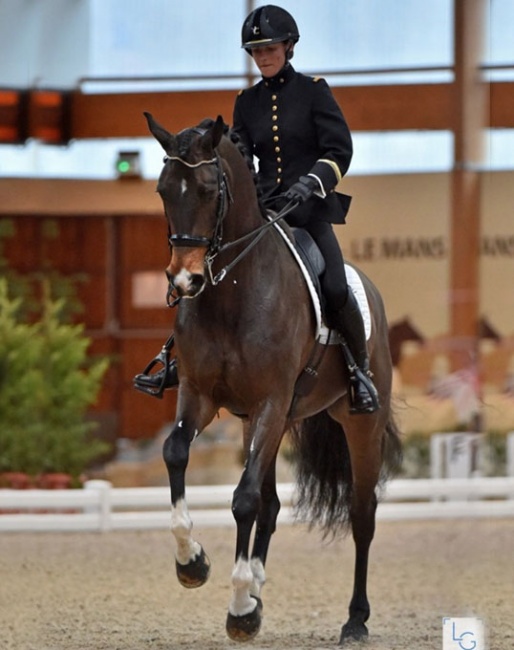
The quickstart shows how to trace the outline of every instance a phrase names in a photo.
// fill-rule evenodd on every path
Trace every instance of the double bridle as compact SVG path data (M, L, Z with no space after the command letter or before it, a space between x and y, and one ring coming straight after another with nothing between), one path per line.
M194 163L190 163L178 156L164 156L164 162L171 161L176 161L192 169L205 165L215 165L217 174L218 196L218 201L215 226L212 238L187 234L168 234L168 242L170 246L183 247L208 247L208 255L217 255L220 249L223 232L223 222L228 210L228 203L233 201L225 172L223 170L220 158L216 151L215 155L212 159L204 160Z
M205 263L211 284L215 287L227 274L258 242L270 226L276 223L297 206L296 202L290 201L276 216L250 232L235 240L222 244L223 234L223 223L229 208L229 204L233 202L233 197L219 154L215 150L213 158L191 163L178 156L164 156L164 162L174 161L193 169L206 165L215 165L217 176L218 191L216 220L212 237L197 236L183 233L173 234L168 229L168 242L170 247L204 247L208 249L205 258ZM231 248L252 237L255 238L230 263L221 269L217 274L213 276L212 267L215 258L222 252ZM169 302L173 296L173 289L170 285L167 296L167 302L170 307L176 305L176 300ZM197 131L203 134L203 129Z

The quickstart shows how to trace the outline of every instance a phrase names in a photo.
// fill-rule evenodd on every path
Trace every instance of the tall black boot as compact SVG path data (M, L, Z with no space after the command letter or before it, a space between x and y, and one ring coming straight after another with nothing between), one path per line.
M136 389L155 397L161 399L165 390L171 388L176 388L179 384L176 358L171 358L171 351L174 345L174 335L172 334L165 343L158 355L148 363L143 372L135 376L133 382ZM152 370L159 365L163 366L157 371L152 373Z
M370 370L364 325L361 312L352 290L348 287L348 296L344 307L331 315L327 315L327 324L338 332L347 345L343 344L343 349L350 373L350 395L351 405L350 412L356 414L371 414L379 408L379 402L378 393L371 379L372 374Z

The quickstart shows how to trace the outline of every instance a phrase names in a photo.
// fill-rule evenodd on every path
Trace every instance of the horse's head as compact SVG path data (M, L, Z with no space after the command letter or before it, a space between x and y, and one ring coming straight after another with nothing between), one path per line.
M216 150L224 133L224 123L220 116L214 121L203 122L200 126L183 130L174 136L157 123L149 113L145 113L150 131L166 152L163 169L158 182L157 190L162 199L167 220L171 259L166 271L171 288L180 296L193 298L205 288L205 257L216 253L221 241L222 222L228 209L229 192L221 159Z

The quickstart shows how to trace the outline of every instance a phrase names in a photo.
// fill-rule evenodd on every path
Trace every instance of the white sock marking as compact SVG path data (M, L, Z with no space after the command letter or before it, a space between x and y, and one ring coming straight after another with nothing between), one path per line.
M253 578L252 583L250 587L250 595L260 598L262 588L266 581L266 579L264 567L260 559L254 558L250 561L251 572L252 570Z
M250 588L253 582L254 578L250 564L247 560L243 560L240 556L236 563L232 575L232 582L234 589L232 599L229 605L229 612L235 616L243 616L254 611L257 604L256 600L250 596Z
M193 524L188 512L187 504L183 498L177 502L176 507L172 507L171 518L171 529L177 543L176 559L180 564L185 565L200 555L201 551L201 545L194 540L191 534Z

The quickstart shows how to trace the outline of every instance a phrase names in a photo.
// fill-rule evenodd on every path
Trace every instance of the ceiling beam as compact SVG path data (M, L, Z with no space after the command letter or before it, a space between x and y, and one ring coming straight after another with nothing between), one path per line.
M232 123L232 112L236 91L231 90L154 93L100 94L86 94L74 92L71 99L71 137L78 139L85 138L144 137L149 133L142 112L148 111L167 128L174 132L198 123L206 117L221 115L227 123ZM421 84L415 85L353 86L333 87L334 96L342 108L353 131L407 130L453 130L455 126L455 84ZM490 110L487 126L495 127L514 128L514 83L491 83Z

